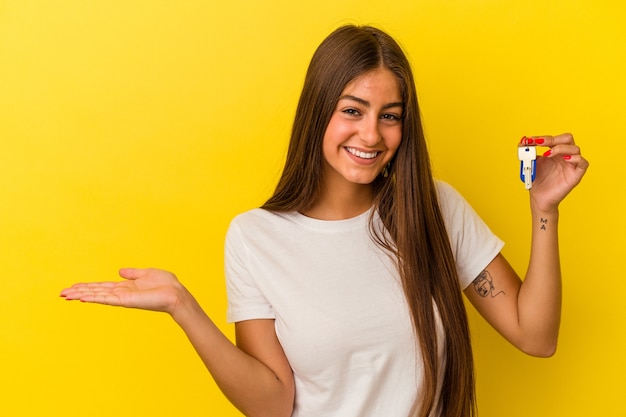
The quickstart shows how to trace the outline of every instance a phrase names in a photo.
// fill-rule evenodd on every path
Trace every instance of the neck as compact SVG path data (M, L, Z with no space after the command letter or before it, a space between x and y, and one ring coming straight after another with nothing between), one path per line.
M325 187L321 190L320 195L316 202L308 209L302 213L308 217L323 220L342 220L355 217L370 209L373 199L371 185L348 184L340 189L336 187L331 190Z

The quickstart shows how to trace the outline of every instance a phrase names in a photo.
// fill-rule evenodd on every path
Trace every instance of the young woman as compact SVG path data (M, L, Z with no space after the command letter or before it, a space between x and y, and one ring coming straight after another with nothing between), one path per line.
M551 150L537 161L537 175L530 194L533 231L530 261L523 283L500 253L502 243L451 187L432 178L410 65L398 44L385 33L372 27L344 26L325 38L312 58L296 114L285 169L273 196L261 207L234 218L227 236L226 256L229 320L235 322L236 346L226 338L172 273L155 269L121 269L120 274L127 281L77 284L61 293L66 299L168 312L182 328L225 395L247 416L420 416L469 416L475 413L473 366L468 326L461 291L493 327L519 349L531 355L550 356L555 352L559 327L561 290L557 230L559 202L579 183L588 166L570 134L524 138L523 145L547 145Z

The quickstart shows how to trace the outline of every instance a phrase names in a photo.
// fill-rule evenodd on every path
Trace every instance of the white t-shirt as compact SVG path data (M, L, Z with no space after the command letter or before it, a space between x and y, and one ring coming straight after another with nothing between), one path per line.
M231 224L226 238L226 269L229 306L228 321L235 322L253 319L275 319L276 332L294 373L296 388L296 397L293 417L317 417L326 416L353 417L408 416L423 378L422 361L417 349L408 308L395 265L384 251L371 240L368 223L369 212L347 220L323 221L309 218L298 213L274 213L259 208L235 217ZM461 287L466 288L499 252L503 245L459 194L446 183L438 183L440 201L457 266ZM442 329L439 324L439 336L441 341Z

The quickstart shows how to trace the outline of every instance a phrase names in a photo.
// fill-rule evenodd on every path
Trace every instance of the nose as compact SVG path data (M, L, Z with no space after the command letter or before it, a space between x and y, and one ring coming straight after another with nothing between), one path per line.
M359 134L362 143L370 147L372 147L379 143L383 139L379 127L379 121L377 117L373 117L371 118L364 118Z

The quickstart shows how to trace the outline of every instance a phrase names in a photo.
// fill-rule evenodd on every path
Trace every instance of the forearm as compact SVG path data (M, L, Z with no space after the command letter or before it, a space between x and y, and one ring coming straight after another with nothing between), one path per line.
M518 315L519 325L522 330L525 345L524 350L539 356L549 356L553 354L556 348L560 323L562 290L558 238L558 221L559 215L557 207L549 211L543 211L533 206L531 201L532 221L532 229L531 250L529 263L525 278L520 288L518 296Z
M244 352L236 346L224 335L204 312L195 300L189 295L183 306L171 315L184 331L203 362L226 397L240 410L247 416L290 416L293 408L293 390L289 385L280 380L272 370L260 361Z
M501 334L520 350L535 356L550 356L555 353L560 325L562 289L558 238L559 204L581 180L589 164L580 154L580 149L575 145L571 133L556 136L524 137L521 145L537 144L551 148L536 160L536 175L529 193L532 217L532 234L530 260L523 282L501 253L497 255L465 291L468 298L486 320Z

